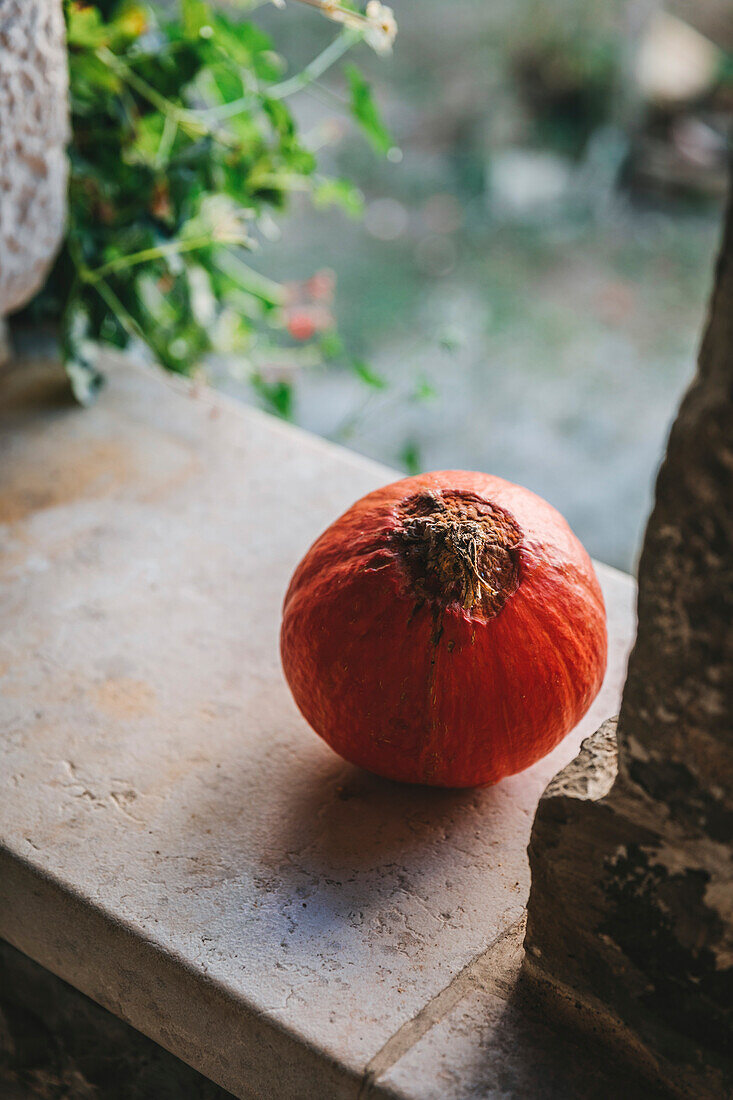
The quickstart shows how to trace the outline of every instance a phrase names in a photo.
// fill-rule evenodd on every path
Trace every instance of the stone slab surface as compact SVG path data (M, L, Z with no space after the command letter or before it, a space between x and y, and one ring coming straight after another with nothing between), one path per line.
M485 971L487 952L521 920L529 888L526 848L536 803L548 779L576 753L581 740L617 709L633 627L634 584L623 574L599 565L609 614L610 660L605 684L589 715L555 752L533 768L488 790L455 792L408 788L372 777L342 762L305 726L282 681L277 650L280 604L292 569L319 531L361 494L394 477L393 472L207 392L197 392L144 369L110 363L109 384L94 410L77 410L49 388L46 368L27 364L5 377L0 404L0 782L0 935L239 1097L394 1096L401 1062L435 1057L433 1027L442 1026ZM469 1076L444 1096L488 1096ZM433 1096L429 1092L400 1078L399 1096Z

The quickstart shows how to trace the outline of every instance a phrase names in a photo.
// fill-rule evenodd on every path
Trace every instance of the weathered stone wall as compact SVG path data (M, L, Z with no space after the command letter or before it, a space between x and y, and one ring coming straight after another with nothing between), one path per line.
M67 168L65 150L68 132L67 107L67 72L63 18L60 0L0 0L0 317L22 306L40 286L61 239L64 223Z
M695 379L679 411L660 473L639 570L638 635L630 661L618 726L618 756L608 723L587 743L584 756L552 782L538 808L529 850L532 875L524 969L553 1006L616 1042L676 1095L698 1098L733 1096L733 694L733 202L718 266L710 316Z

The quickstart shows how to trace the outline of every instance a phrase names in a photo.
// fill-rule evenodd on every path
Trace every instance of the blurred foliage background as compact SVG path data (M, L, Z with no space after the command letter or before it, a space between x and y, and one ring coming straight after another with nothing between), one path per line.
M364 69L397 148L386 158L374 157L348 121L334 121L333 105L345 97L341 78L326 79L292 104L303 135L320 145L319 158L333 174L357 180L365 196L362 222L296 205L282 227L282 239L258 258L262 271L291 283L294 295L316 269L335 273L335 312L344 342L369 366L371 386L347 370L270 368L291 386L293 417L302 425L402 470L475 467L525 484L559 507L592 554L623 569L632 569L669 423L694 367L711 275L725 185L726 133L733 97L733 11L725 4L700 2L672 12L645 0L559 0L551 5L533 0L423 0L393 4L400 31L391 58L365 57ZM255 15L293 65L304 64L321 46L330 29L292 3L284 12L264 6ZM248 384L219 369L219 382L231 392L255 399ZM692 15L704 34L684 20Z
M362 44L316 10L326 0L206 2L199 0L68 0L75 141L72 152L71 233L47 287L19 323L61 317L62 340L79 396L93 395L95 341L130 344L184 374L201 370L220 388L398 469L476 468L525 484L559 507L592 554L622 568L632 568L668 426L695 363L726 183L727 130L733 98L733 11L725 0L502 0L392 0L399 31L393 53Z

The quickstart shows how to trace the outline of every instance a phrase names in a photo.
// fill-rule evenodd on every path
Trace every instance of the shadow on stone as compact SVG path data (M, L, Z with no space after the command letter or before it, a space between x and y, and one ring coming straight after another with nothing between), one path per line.
M509 997L502 1017L494 1032L494 1039L499 1050L510 1049L510 1044L518 1045L522 1053L521 1059L506 1057L509 1076L501 1084L509 1095L524 1096L532 1095L539 1081L543 1082L543 1096L562 1097L566 1100L610 1100L609 1088L613 1088L613 1096L627 1100L665 1100L669 1095L666 1090L655 1088L631 1070L626 1073L609 1051L603 1037L590 1031L581 1035L564 1025L552 1002L543 1000L534 984L521 972Z

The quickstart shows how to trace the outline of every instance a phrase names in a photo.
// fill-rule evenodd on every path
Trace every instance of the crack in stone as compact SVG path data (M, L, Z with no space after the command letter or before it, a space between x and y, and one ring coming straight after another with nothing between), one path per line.
M474 990L490 991L505 1000L510 986L506 980L506 966L496 965L501 950L512 938L516 943L517 970L521 956L526 920L526 912L491 942L490 946L472 960L438 993L413 1017L401 1026L372 1058L367 1064L357 1100L368 1100L377 1081L419 1042L432 1028L443 1020L459 1002Z

